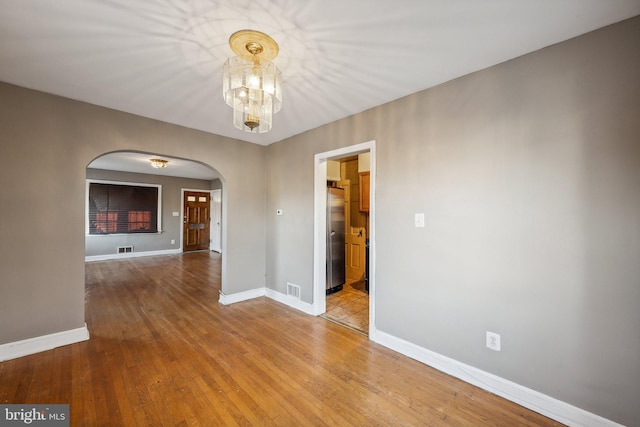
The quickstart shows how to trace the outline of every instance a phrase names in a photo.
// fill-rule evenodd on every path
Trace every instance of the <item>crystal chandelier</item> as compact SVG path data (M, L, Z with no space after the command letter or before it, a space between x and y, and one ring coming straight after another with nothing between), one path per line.
M281 110L282 98L281 73L275 65L269 61L278 56L279 48L276 42L270 37L262 32L251 30L242 30L231 35L229 42L231 49L237 56L228 59L223 66L223 94L226 104L233 108L233 121L236 128L249 132L258 133L268 132L271 128L273 114Z

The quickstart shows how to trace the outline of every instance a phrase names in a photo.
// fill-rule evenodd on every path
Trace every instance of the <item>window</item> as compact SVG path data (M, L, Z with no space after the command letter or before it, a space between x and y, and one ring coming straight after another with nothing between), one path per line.
M159 229L159 219L160 185L154 185L88 181L88 230L90 235L115 234L150 233L157 233Z

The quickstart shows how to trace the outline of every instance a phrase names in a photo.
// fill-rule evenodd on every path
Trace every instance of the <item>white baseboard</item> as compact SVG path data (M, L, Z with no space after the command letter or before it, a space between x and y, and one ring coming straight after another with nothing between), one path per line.
M310 315L315 315L313 305L302 301L296 298L286 294L281 293L271 289L267 288L266 291L265 296L279 302L298 310Z
M265 296L269 298L310 315L315 315L312 304L306 303L298 299L265 287L264 287L228 295L220 293L219 302L224 305L227 305L255 298Z
M85 256L85 262L100 261L106 260L121 259L141 257L161 255L176 254L182 253L182 249L167 249L169 250L146 251L138 252L134 252L115 254L96 255L90 256Z
M228 295L221 292L220 291L219 302L224 305L228 305L239 302L263 296L265 296L265 289L267 289L263 287Z
M0 362L29 355L67 345L88 340L89 338L89 332L85 323L84 327L23 340L15 342L0 345Z
M593 427L597 426L620 427L622 426L612 421L531 389L426 349L381 331L377 330L375 336L375 342L443 372L509 400L518 404L569 426Z

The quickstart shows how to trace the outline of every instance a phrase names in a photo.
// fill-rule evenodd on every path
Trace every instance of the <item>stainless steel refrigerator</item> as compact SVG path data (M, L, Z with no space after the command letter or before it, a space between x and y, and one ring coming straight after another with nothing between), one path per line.
M327 243L326 247L327 251L326 260L326 293L329 294L342 290L345 281L345 212L344 189L329 187L327 193Z

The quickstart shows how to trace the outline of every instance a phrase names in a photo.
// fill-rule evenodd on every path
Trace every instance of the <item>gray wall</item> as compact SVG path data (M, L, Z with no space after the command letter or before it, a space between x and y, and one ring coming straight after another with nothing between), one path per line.
M0 170L0 290L0 344L78 328L84 326L85 187L86 167L93 159L107 152L126 150L145 152L199 161L219 171L225 186L222 205L226 210L226 234L223 238L223 292L234 293L265 286L265 151L264 147L144 118L6 84L0 82L0 157L4 165Z
M219 179L212 181L183 178L159 175L131 173L93 169L87 169L87 179L91 179L135 183L156 184L162 186L162 205L161 210L162 216L161 233L145 234L85 235L85 252L86 256L107 255L114 255L118 246L133 245L135 252L170 250L179 250L182 230L182 218L172 216L172 212L181 212L182 204L182 189L195 189L208 191L220 187L221 183ZM170 244L173 238L175 244Z
M626 425L640 425L640 308L640 18L636 18L496 66L271 145L267 151L267 213L283 207L285 216L267 216L267 284L283 293L286 280L302 286L302 299L311 303L313 270L313 154L375 139L377 143L376 214L376 323L377 329ZM502 334L502 352L485 349L485 330ZM413 214L425 212L426 228L414 229Z

